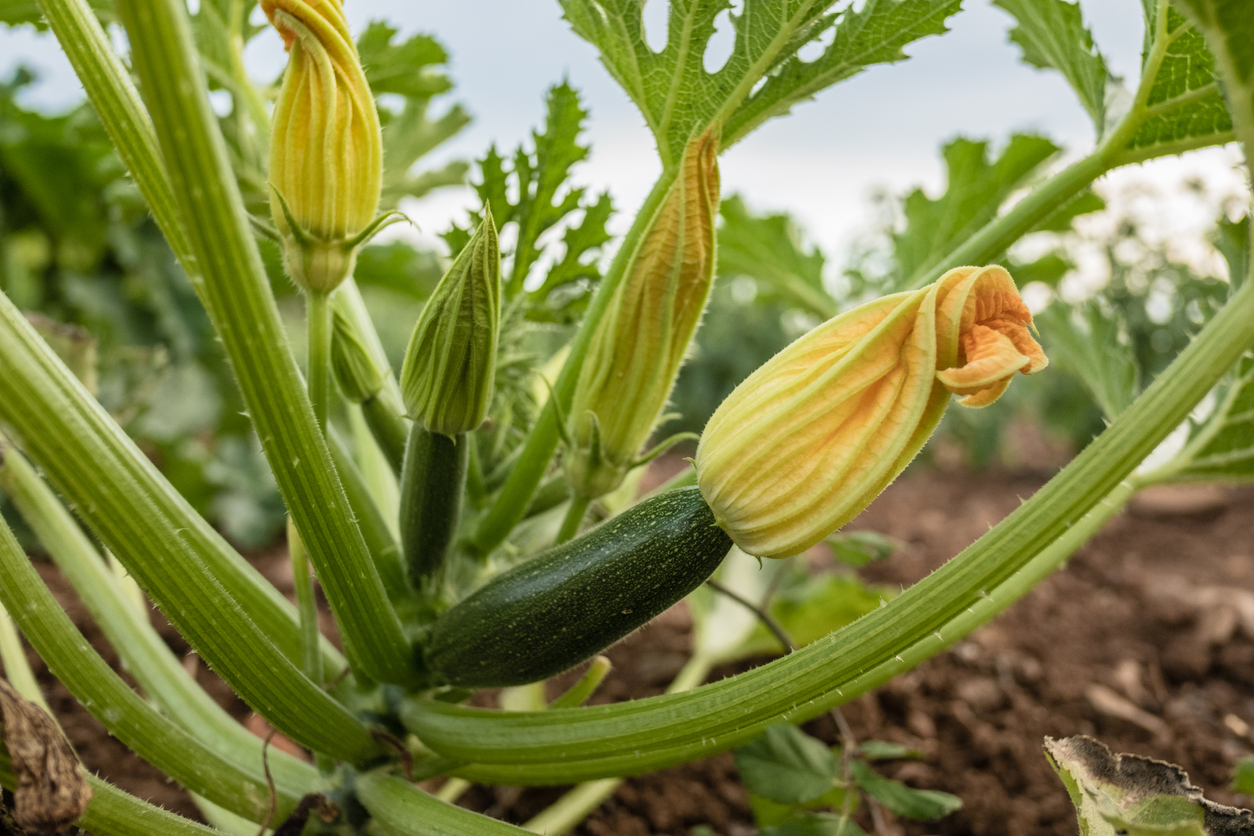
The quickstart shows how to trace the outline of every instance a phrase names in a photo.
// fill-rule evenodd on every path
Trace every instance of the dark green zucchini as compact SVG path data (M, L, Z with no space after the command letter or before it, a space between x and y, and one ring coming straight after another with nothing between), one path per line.
M695 487L663 494L641 503L583 536L498 576L434 621L423 653L426 666L437 682L470 687L506 687L542 680L573 667L622 638L688 594L710 576L730 550L732 540L714 524L714 516Z

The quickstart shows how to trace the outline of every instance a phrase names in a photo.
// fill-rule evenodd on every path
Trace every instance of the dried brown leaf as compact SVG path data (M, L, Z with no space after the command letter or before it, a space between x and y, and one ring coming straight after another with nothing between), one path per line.
M92 794L80 763L55 721L40 707L20 696L7 681L0 679L0 716L3 720L3 742L11 757L18 784L14 797L13 817L19 825L32 834L47 836L59 833L84 814Z

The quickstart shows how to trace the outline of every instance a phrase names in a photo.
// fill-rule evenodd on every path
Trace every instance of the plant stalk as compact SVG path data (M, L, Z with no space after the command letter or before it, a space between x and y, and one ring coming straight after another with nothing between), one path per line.
M310 555L341 630L365 674L382 682L405 683L415 681L411 650L355 524L285 336L216 119L210 107L185 8L179 0L120 0L117 7L132 44L132 57L166 162L180 216L189 222L184 226L204 279L198 288L225 348L279 488Z
M565 543L574 538L577 534L591 502L591 498L580 494L576 494L571 497L569 505L554 543L554 547Z
M330 294L310 291L305 294L307 310L308 355L307 359L308 391L316 423L325 435L330 394L330 367L331 311L329 303Z

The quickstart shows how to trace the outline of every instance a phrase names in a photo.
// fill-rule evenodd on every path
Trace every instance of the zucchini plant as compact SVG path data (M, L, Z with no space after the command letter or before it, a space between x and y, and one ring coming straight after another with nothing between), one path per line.
M290 606L169 483L7 297L0 294L0 484L75 587L144 690L142 698L87 647L36 575L8 528L0 528L0 602L49 667L112 734L193 793L216 830L250 834L260 825L399 835L519 833L418 789L415 780L450 775L443 797L467 782L580 785L526 826L542 833L568 832L623 778L734 748L841 705L943 649L1012 603L1062 562L1139 488L1160 480L1249 476L1254 281L1237 282L1194 339L1136 397L1108 398L1110 426L1028 502L934 574L835 632L744 674L700 685L721 652L709 626L690 666L662 696L617 705L582 706L606 670L594 661L581 683L549 707L508 712L465 705L478 687L529 686L582 663L701 585L731 553L787 559L824 540L881 492L925 445L954 395L965 409L992 404L1019 374L1049 373L1005 253L1021 237L1093 209L1088 187L1110 169L1225 142L1254 143L1254 21L1244 0L1146 0L1143 73L1131 91L1108 71L1075 6L1065 0L1003 0L1025 61L1063 74L1095 122L1093 151L1055 174L1043 167L1054 146L1022 141L964 194L911 200L909 218L932 231L899 247L901 274L891 293L842 311L817 282L765 260L781 290L827 319L760 368L723 402L702 433L693 469L638 503L632 493L640 468L684 436L654 438L710 294L719 248L720 155L758 127L860 72L905 58L909 44L943 33L960 0L745 0L732 17L732 54L713 72L703 58L725 0L670 0L664 49L646 42L641 0L558 0L574 32L595 47L652 132L662 173L604 265L610 200L563 187L568 169L588 153L576 140L586 112L569 84L549 91L547 127L509 159L492 149L479 164L481 211L445 236L456 256L423 309L396 377L355 282L362 246L399 216L398 196L419 190L410 165L461 122L425 119L424 51L391 44L392 29L376 24L354 41L339 0L261 0L289 55L279 89L257 86L240 72L241 21L252 21L247 0L201 0L194 20L181 0L38 0L38 10L69 56L112 142L212 322L288 514L297 607ZM187 675L148 625L139 594L152 602L250 707L314 757L312 764L273 750L235 724ZM36 832L73 820L95 834L207 833L89 776L75 809L17 822ZM0 651L19 700L7 696L0 784L46 794L61 785L32 765L30 745L56 737L45 722L18 722L40 698L8 633L0 632ZM303 376L277 308L259 242L281 251L283 269L304 297L308 333ZM319 633L313 581L328 599L342 645ZM1179 427L1188 438L1165 465L1139 466ZM209 102L210 84L234 96L233 118L219 120ZM754 244L729 224L727 250L751 262ZM128 37L125 61L101 24L116 19ZM382 93L412 97L401 112L375 105ZM865 792L891 792L853 761ZM213 15L239 25L214 38ZM1191 419L1195 406L1213 392L1215 408ZM545 252L562 228L564 250Z

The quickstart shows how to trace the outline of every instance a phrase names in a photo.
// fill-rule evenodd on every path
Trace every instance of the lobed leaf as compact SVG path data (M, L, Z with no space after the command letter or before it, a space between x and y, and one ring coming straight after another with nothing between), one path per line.
M751 277L758 283L759 293L768 298L776 297L810 312L825 320L837 314L837 304L823 284L824 254L815 246L807 251L802 245L800 232L790 215L783 213L760 215L752 214L737 194L722 202L720 209L722 223L719 230L718 269L720 277L729 278L739 275Z
M1039 68L1056 70L1063 75L1076 93L1093 122L1099 137L1104 133L1106 119L1106 85L1109 74L1103 57L1093 44L1091 33L1084 25L1079 5L1062 0L994 0L994 4L1016 17L1017 25L1010 31L1010 40L1019 45L1026 63Z
M996 217L999 207L1060 149L1045 137L1016 133L998 157L990 162L988 155L988 142L959 138L947 144L943 150L947 172L947 190L934 200L918 188L906 197L903 206L906 222L904 230L892 237L900 277L912 280L925 274L950 251Z
M419 159L458 133L470 122L471 118L461 105L454 104L436 118L429 114L430 99L451 89L452 83L441 68L448 60L447 51L433 35L417 34L404 41L394 41L399 30L383 21L372 21L358 38L357 47L371 90L376 96L389 95L401 101L399 110L388 98L377 102L384 148L383 209L395 208L402 197L420 197L435 188L463 184L468 167L464 161L453 161L438 169L414 173L413 168Z
M493 145L479 164L482 181L474 186L484 204L490 206L500 228L511 222L517 227L517 237L503 289L512 298L526 290L529 319L566 321L574 318L586 303L593 286L600 280L599 251L611 238L605 226L614 208L607 192L590 201L584 188L569 185L573 167L587 158L589 147L579 142L588 113L575 89L565 82L551 87L546 98L546 117L543 131L532 131L532 151L521 144L507 161ZM566 224L562 257L553 259L538 286L528 290L529 276L546 250L540 238ZM481 212L472 212L468 228L455 227L443 236L453 252L458 252L468 239L468 230L482 221ZM582 219L573 222L581 211Z
M859 9L828 15L832 0L745 0L740 15L729 15L735 36L732 54L720 68L710 73L705 67L705 54L719 15L730 7L730 0L671 0L668 18L666 48L656 53L646 42L642 16L643 0L560 0L566 17L577 34L600 49L603 64L638 106L655 137L664 167L676 165L689 141L715 123L723 123L722 149L729 147L761 123L872 64L904 60L904 46L924 36L945 32L945 20L959 9L960 0L869 0ZM807 62L797 58L797 51L835 27L834 40L820 58Z
M1173 8L1160 6L1155 0L1146 0L1147 30L1153 39L1147 50L1149 60L1142 70L1152 76L1141 84L1149 90L1144 100L1146 116L1123 150L1123 159L1129 161L1142 160L1179 151L1181 146L1191 147L1228 141L1232 138L1233 124L1216 78L1215 60L1202 34L1182 15Z

